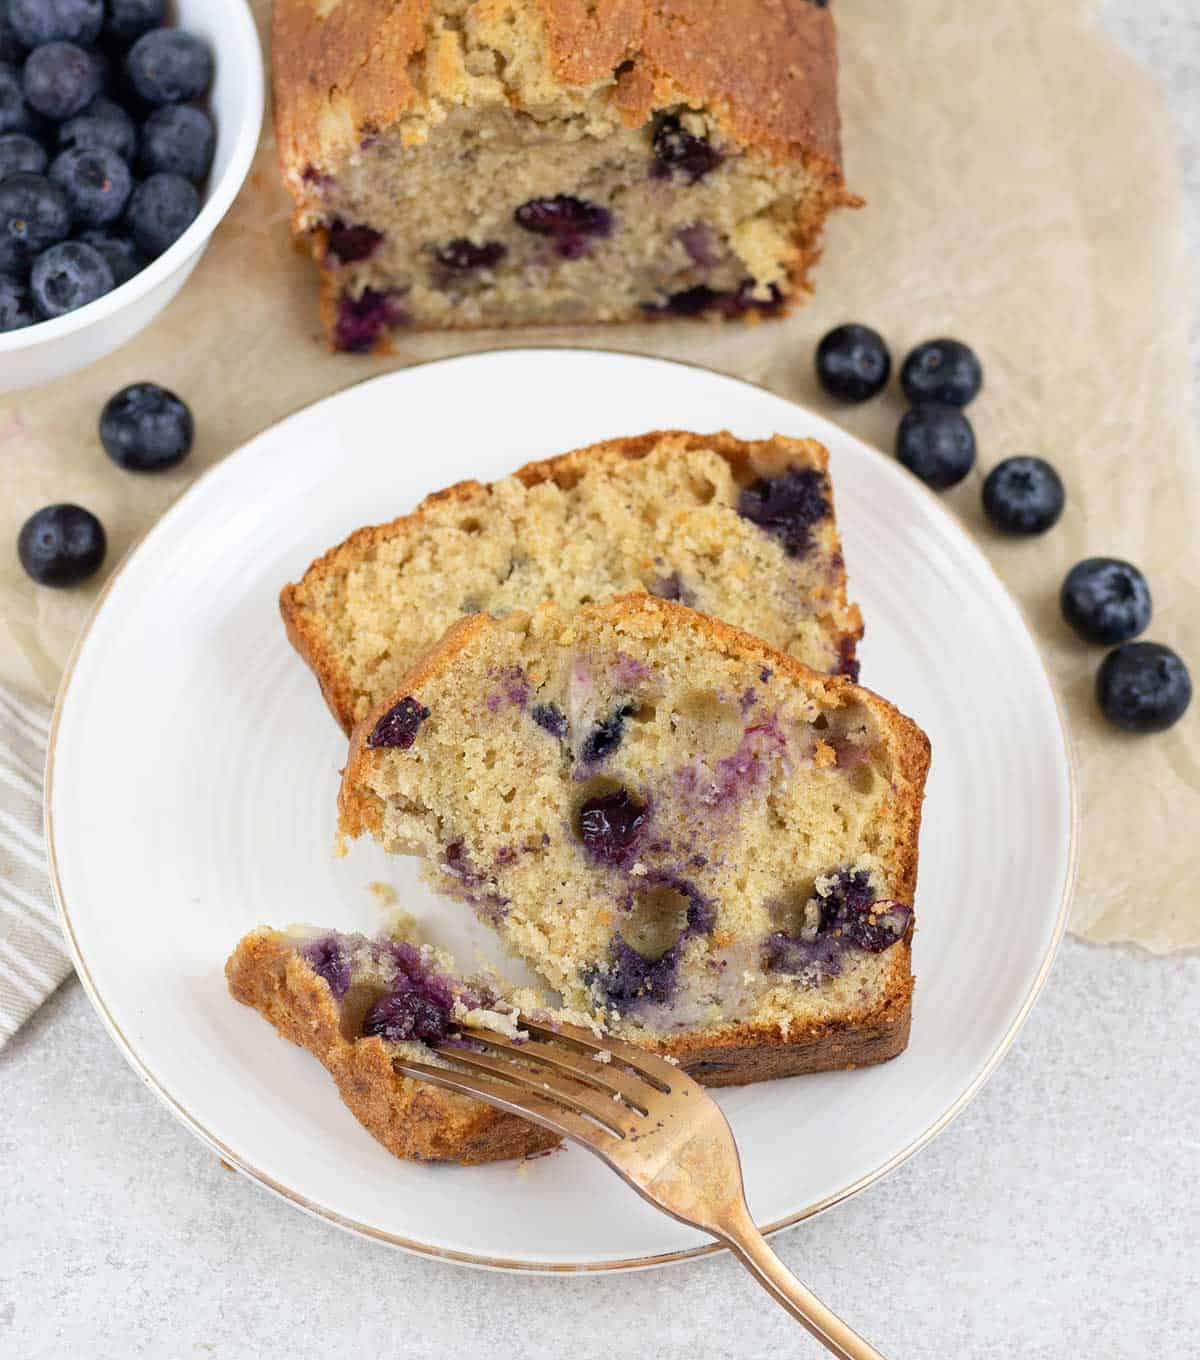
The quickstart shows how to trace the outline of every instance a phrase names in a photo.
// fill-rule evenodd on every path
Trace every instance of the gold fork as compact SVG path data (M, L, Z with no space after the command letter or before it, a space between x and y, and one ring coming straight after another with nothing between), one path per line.
M840 1360L884 1360L880 1353L842 1321L785 1268L756 1227L746 1203L739 1155L733 1134L721 1110L701 1086L673 1064L633 1046L598 1037L585 1029L563 1025L547 1026L523 1015L518 1022L529 1038L516 1040L489 1030L465 1027L457 1038L430 1045L449 1066L397 1059L396 1071L477 1098L568 1137L598 1155L646 1200L679 1220L698 1227L727 1245L762 1286Z

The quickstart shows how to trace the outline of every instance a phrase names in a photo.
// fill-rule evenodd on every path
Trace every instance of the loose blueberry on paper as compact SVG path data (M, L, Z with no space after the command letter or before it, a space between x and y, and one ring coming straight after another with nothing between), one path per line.
M887 345L877 332L864 325L851 323L842 325L829 332L821 341L816 352L816 368L818 379L825 391L838 400L859 404L877 395L886 385L891 372L891 357Z
M913 407L902 419L897 432L896 453L900 462L932 489L944 490L962 481L973 467L976 457L976 442L972 426L962 411L952 406L929 403Z
M101 441L108 456L118 465L132 471L161 471L177 465L191 450L194 433L193 419L189 409L175 394L153 383L138 383L124 388L107 401L100 418L99 429Z
M979 359L967 345L952 339L938 339L921 344L907 356L901 372L901 387L911 403L933 402L950 406L964 407L977 396L983 385L983 372Z
M1152 611L1151 595L1145 577L1135 566L1119 559L1097 557L1080 561L1066 576L1061 590L1060 603L1064 619L1084 641L1110 646L1128 641L1143 631L1149 624Z
M125 282L177 240L200 212L198 187L210 173L216 135L208 115L190 102L203 96L213 80L213 57L205 42L188 32L168 27L165 0L0 0L0 333L17 330L77 309Z
M42 508L25 522L18 536L18 553L21 564L30 577L40 584L58 587L75 585L93 575L103 561L106 550L106 536L98 519L87 510L73 504L59 504Z
M1163 645L1151 642L1131 642L1118 647L1105 658L1097 675L1096 691L1099 707L1110 722L1131 733L1144 734L1164 731L1178 721L1188 708L1192 695L1192 682L1186 665L1174 651Z
M993 468L985 480L982 495L984 511L991 523L1003 532L1018 535L1041 534L1058 522L1065 505L1065 489L1057 472L1049 463L1038 457L1022 456L1006 459Z

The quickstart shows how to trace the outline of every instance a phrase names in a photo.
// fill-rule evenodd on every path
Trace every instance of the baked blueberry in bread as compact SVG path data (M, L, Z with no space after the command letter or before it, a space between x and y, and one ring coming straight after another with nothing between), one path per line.
M780 314L803 294L828 212L853 202L841 172L834 23L827 5L808 0L282 0L274 8L274 101L280 163L295 208L294 226L312 248L323 278L322 313L330 344L343 352L384 349L397 329L633 320L652 317L756 318Z
M290 638L315 673L334 715L346 731L392 693L410 665L466 613L533 610L546 601L567 610L637 589L687 604L762 637L821 671L857 675L856 645L863 628L858 609L846 601L845 574L825 451L816 441L784 438L742 442L730 435L661 432L614 440L525 467L491 486L467 481L428 498L411 515L357 532L312 565L301 581L284 589L280 603Z
M355 730L340 795L340 825L349 837L369 833L393 852L420 854L436 887L467 902L572 1008L589 1014L617 1035L676 1057L698 1078L715 1085L878 1062L901 1052L907 1040L912 986L910 955L920 813L930 748L922 730L882 699L844 678L821 675L760 640L672 601L634 595L564 613L549 607L500 619L481 614L459 621Z
M402 1053L436 1065L441 1060L425 1045L452 1036L463 1023L518 1034L514 1018L519 1003L526 1011L537 1010L537 998L508 989L494 977L462 978L447 953L387 932L376 937L295 926L285 932L263 928L250 933L238 945L225 966L232 996L262 1013L283 1036L312 1053L330 1072L346 1105L379 1141L398 1157L472 1164L531 1154L558 1144L554 1134L482 1103L397 1074L392 1063ZM539 1018L554 1019L554 1012L539 1013Z

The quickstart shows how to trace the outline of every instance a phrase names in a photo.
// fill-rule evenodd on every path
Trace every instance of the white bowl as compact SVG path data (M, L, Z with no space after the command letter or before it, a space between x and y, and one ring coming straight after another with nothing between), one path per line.
M96 301L62 317L0 336L0 394L40 384L73 372L113 352L149 324L175 296L198 263L216 227L229 210L248 173L261 130L264 102L263 57L247 0L173 0L171 20L208 41L215 55L215 77L208 104L216 129L215 158L201 212L180 238L164 253L133 278Z

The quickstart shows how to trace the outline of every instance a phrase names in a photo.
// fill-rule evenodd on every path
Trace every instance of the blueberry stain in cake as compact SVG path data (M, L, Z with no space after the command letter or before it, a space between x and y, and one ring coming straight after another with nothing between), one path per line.
M912 907L878 897L866 871L844 868L835 872L816 898L817 916L796 933L782 931L769 934L763 947L763 966L766 971L788 973L810 982L841 973L844 953L851 948L874 954L882 953L905 937L912 919Z
M298 952L309 965L327 984L334 998L341 1001L350 987L352 969L348 950L342 938L336 934L332 933L302 946Z
M471 858L462 840L455 840L447 846L443 856L443 863L446 870L458 884L458 895L471 904L483 919L493 925L498 924L505 914L509 904L507 899L498 893L494 882L477 867Z
M694 184L721 164L723 157L711 144L707 138L694 135L685 130L677 116L669 115L660 120L653 138L654 165L653 174L659 178L671 178L677 170Z
M507 247L499 241L488 241L478 244L466 238L456 238L437 248L434 253L437 263L445 270L462 273L493 267L501 263L507 254Z
M677 784L684 796L694 798L707 807L714 808L732 804L763 783L772 765L786 755L788 742L773 715L766 720L745 729L737 747L731 754L718 760L711 766L695 757L676 771Z
M366 225L350 225L336 219L328 228L327 245L327 256L335 265L345 265L364 262L373 256L379 248L384 238L382 233Z
M860 676L860 662L857 656L857 639L850 637L844 637L839 640L838 651L838 661L833 673L847 678L856 683Z
M339 301L334 337L336 348L341 352L362 353L371 351L389 329L403 322L404 314L397 305L395 295L381 292L368 288L357 298L345 294Z
M775 316L782 310L783 295L777 284L770 284L766 298L755 297L757 287L753 280L743 280L736 290L715 290L705 285L699 285L671 294L663 303L642 303L642 310L648 315L665 315L683 317L696 317L711 313L718 313L730 319L754 313L764 316Z
M580 751L580 759L586 763L594 763L605 759L619 748L623 739L626 721L636 712L633 704L625 702L612 711L607 717L596 723L585 738Z
M380 717L367 739L368 748L389 747L408 749L413 745L421 725L430 715L430 709L411 696L406 696Z
M566 735L568 726L566 716L558 706L552 703L534 705L530 711L530 716L538 726L556 738L561 739Z
M624 863L634 851L649 814L648 804L622 788L587 800L580 807L577 822L577 833L591 859L614 866Z
M824 473L816 468L788 467L782 474L761 477L741 491L738 502L738 513L778 539L788 557L802 557L812 546L811 532L814 526L831 514L828 483Z
M668 574L652 578L647 586L648 592L658 598L670 601L677 601L686 605L691 605L694 597L691 591L684 585L678 572L672 572Z
M619 651L609 670L609 677L612 684L620 689L631 689L646 680L650 674L650 668L646 663L624 651Z
M670 947L654 958L640 951L619 931L613 936L605 962L582 969L582 979L605 1004L624 1014L646 1004L667 1005L678 988L678 974L684 946L690 937L711 932L715 919L714 908L689 881L667 874L652 876L644 880L647 886L666 890L686 902L686 914L682 929Z
M518 226L527 231L553 239L556 253L564 259L579 259L590 251L592 239L610 236L613 228L612 212L602 206L567 194L529 200L515 210L514 218Z
M484 702L489 711L496 712L503 706L506 701L514 707L523 709L527 704L533 689L521 665L514 664L503 668L492 668L488 673L490 678L498 683L498 688L490 692Z

